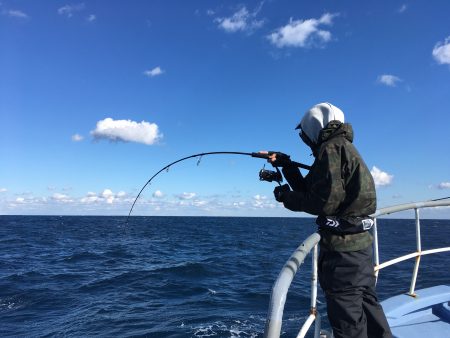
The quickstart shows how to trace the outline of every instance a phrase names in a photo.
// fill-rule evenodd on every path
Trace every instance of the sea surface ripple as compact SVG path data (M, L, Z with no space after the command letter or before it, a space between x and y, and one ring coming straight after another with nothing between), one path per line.
M0 337L262 337L266 318L272 285L283 265L298 245L316 229L312 218L239 218L217 217L133 217L127 226L123 217L0 216ZM283 336L294 336L309 313L310 277L310 261L309 256L290 289L284 313ZM380 219L379 226L381 261L415 251L414 221ZM377 289L380 299L408 291L413 262L409 261L381 271ZM422 257L417 288L449 283L448 256L444 253ZM450 220L422 220L423 249L449 246ZM319 310L327 327L325 300L319 291Z

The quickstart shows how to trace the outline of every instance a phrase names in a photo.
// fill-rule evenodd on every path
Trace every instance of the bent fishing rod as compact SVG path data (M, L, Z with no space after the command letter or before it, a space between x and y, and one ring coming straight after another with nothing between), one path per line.
M179 159L165 166L155 173L144 185L139 192L132 205L126 220L126 223L128 223L129 218L136 203L144 189L150 184L152 180L162 172L166 169L168 171L170 167L178 163L189 159L198 157L197 165L199 165L201 160L203 156L224 154L239 155L255 157L256 158L269 159L271 155L276 154L280 154L282 153L273 151L263 152L243 152L221 151L215 152L207 152L195 154ZM279 183L282 181L282 177L280 171L279 173L278 167L276 172L263 169L259 173L260 180L268 181L270 182L275 181ZM310 170L311 166L306 165L295 161L291 161L292 165L303 169ZM284 155L288 158L290 156Z

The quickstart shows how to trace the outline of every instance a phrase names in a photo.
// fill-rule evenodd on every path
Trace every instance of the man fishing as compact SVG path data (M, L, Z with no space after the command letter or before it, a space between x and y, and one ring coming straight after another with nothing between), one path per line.
M353 131L351 125L344 122L344 113L337 107L329 103L321 103L314 106L306 112L297 127L301 140L311 148L315 160L309 173L304 177L286 154L272 153L268 161L277 167L281 167L288 184L276 187L274 193L276 200L283 203L286 208L293 211L300 211L319 216L315 219L321 236L318 266L319 281L326 298L328 316L335 338L392 337L384 312L378 301L375 289L375 279L373 262L372 237L368 230L373 226L373 220L368 216L376 211L376 193L373 179L366 165L353 144Z

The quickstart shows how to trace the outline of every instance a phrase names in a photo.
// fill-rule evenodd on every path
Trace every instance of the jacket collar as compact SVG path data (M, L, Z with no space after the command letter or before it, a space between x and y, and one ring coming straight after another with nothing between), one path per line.
M339 121L333 120L335 121L331 121L320 131L318 139L318 145L319 145L333 138L338 137L345 137L349 142L353 142L353 130L351 124L347 123L343 123Z

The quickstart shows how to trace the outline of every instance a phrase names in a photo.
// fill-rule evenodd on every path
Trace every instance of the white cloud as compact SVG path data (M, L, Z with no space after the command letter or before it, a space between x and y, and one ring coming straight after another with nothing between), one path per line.
M286 47L310 47L316 45L323 45L331 40L331 32L326 30L320 29L319 27L324 25L328 26L332 25L334 18L340 14L336 13L332 14L330 13L324 13L319 19L295 20L291 18L288 24L275 30L275 31L267 36L270 42L279 48Z
M78 142L79 142L83 140L84 138L83 136L78 134L73 134L75 135L72 135L71 139L73 140L71 141Z
M153 77L161 75L166 72L158 66L159 67L152 68L154 69L144 71L144 75L148 76L149 77Z
M127 193L123 191L119 191L116 195L111 189L105 189L100 193L98 194L94 192L88 192L85 197L81 198L79 201L82 203L87 204L104 203L109 204L113 204L123 202L129 202L129 199L125 198L127 195Z
M407 7L406 3L405 5L404 3L398 10L399 13L404 13L406 11Z
M260 11L262 4L253 12L249 12L245 6L236 12L230 17L216 18L214 21L217 23L219 28L227 32L232 33L240 31L244 31L250 33L259 28L264 24L264 20L257 20L256 17ZM211 12L207 15L214 15Z
M89 22L92 22L96 20L96 15L92 14L91 14L85 19Z
M112 141L133 142L141 143L151 145L155 143L162 138L162 134L160 134L158 125L144 121L138 123L130 120L114 120L111 118L106 118L106 119L98 121L95 130L91 131L92 136L97 139L107 139Z
M386 186L391 184L394 176L382 171L378 168L375 166L373 166L371 172L372 175L376 186Z
M60 202L66 203L74 201L69 197L70 196L64 194L58 193L54 193L51 198L55 201Z
M102 193L102 196L105 198L109 198L107 197L113 196L113 194L111 190L109 189L104 189Z
M188 200L194 198L196 195L197 194L193 192L187 193L189 192L183 192L182 194L176 195L176 197L182 200Z
M62 7L61 7L57 10L58 14L63 15L65 15L70 18L71 17L72 17L74 13L84 10L85 6L84 3L80 3L78 4L66 5Z
M112 204L114 201L115 197L113 193L110 189L104 189L104 190L101 195L105 201L109 204Z
M195 207L204 207L208 205L209 203L209 201L203 200L196 200L192 202Z
M438 183L437 188L442 190L445 189L450 189L450 182L443 182L439 184Z
M142 198L138 200L138 205L133 214L162 215L237 215L245 216L252 215L259 216L263 215L274 216L273 212L284 212L282 205L276 202L271 198L261 194L242 196L238 199L227 195L213 195L201 196L192 192L186 192L179 194L164 194L164 198ZM0 208L2 204L13 213L23 212L25 214L78 214L87 215L126 214L135 198L122 191L116 193L111 189L107 188L97 192L89 192L84 196L72 196L67 193L52 192L49 197L35 197L30 193L26 193L8 200L5 195L0 201Z
M24 12L20 10L5 10L1 12L3 13L2 14L6 15L10 17L22 19L26 19L30 17Z
M6 192L9 191L5 188L0 188L0 193Z
M83 203L93 203L100 202L102 199L98 197L96 193L92 192L88 192L86 196L80 199L80 202Z
M160 198L164 197L164 195L160 190L156 190L153 194L152 196L155 198Z
M13 200L8 201L4 200L7 204L8 209L12 208L16 210L19 210L16 208L22 208L22 207L28 210L33 210L33 213L41 208L48 203L48 201L46 197L35 197L29 193L24 193L23 196L18 197Z
M386 74L385 74L378 76L377 82L390 87L394 87L398 84L397 83L402 81L403 80L398 77L393 75Z
M267 198L267 196L256 194L258 195L256 195L252 198L255 198L253 199L259 201L266 200Z
M258 194L254 196L253 195L253 200L251 204L253 208L260 209L273 209L277 207L277 204L274 203L273 200L269 200L267 196Z
M440 64L450 64L450 36L446 38L444 42L438 42L435 46L432 52L432 54L435 60Z

